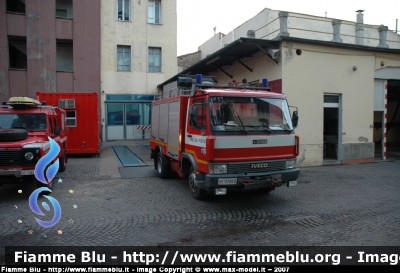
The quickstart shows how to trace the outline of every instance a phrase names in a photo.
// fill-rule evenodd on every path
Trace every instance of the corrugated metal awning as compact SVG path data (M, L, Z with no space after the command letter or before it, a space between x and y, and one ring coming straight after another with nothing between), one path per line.
M235 62L239 62L247 68L252 70L240 61L242 59L253 56L253 54L259 51L263 51L272 59L273 59L268 50L271 49L279 49L280 44L280 40L269 40L246 38L240 38L217 51L171 78L164 82L158 85L158 88L163 88L161 87L170 82L174 81L181 75L191 75L200 74L207 75L213 71L221 70L224 72L222 68L224 66L233 64Z

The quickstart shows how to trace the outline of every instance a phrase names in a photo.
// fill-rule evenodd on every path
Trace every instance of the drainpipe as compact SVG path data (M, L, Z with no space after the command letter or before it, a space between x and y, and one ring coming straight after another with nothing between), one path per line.
M359 10L355 11L358 12L357 16L356 31L356 44L359 45L364 45L364 29L363 14L364 10Z

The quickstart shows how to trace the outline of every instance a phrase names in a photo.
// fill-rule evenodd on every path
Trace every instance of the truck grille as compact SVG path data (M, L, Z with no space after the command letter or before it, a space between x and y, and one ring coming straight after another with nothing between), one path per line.
M21 165L22 153L21 151L12 151L0 150L0 166L12 166Z
M21 150L0 150L0 166L33 166L37 163L39 158L38 157L37 149L25 149ZM25 159L25 153L26 153L31 151L34 155L34 159L29 161Z
M244 173L267 172L276 171L286 169L286 162L285 160L281 160L279 161L260 161L245 163L229 163L227 167L228 168L227 172L229 173L227 174ZM256 164L261 167L256 168L252 168L252 164ZM264 165L267 164L264 168L263 164Z

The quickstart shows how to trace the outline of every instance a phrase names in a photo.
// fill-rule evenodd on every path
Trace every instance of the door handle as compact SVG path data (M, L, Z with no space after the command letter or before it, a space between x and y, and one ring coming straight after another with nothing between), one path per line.
M191 138L192 136L193 135L188 135L186 136Z

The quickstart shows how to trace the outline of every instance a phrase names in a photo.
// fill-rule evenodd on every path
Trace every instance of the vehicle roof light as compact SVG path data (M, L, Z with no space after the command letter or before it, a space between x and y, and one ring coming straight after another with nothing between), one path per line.
M202 74L196 74L196 84L202 84Z

